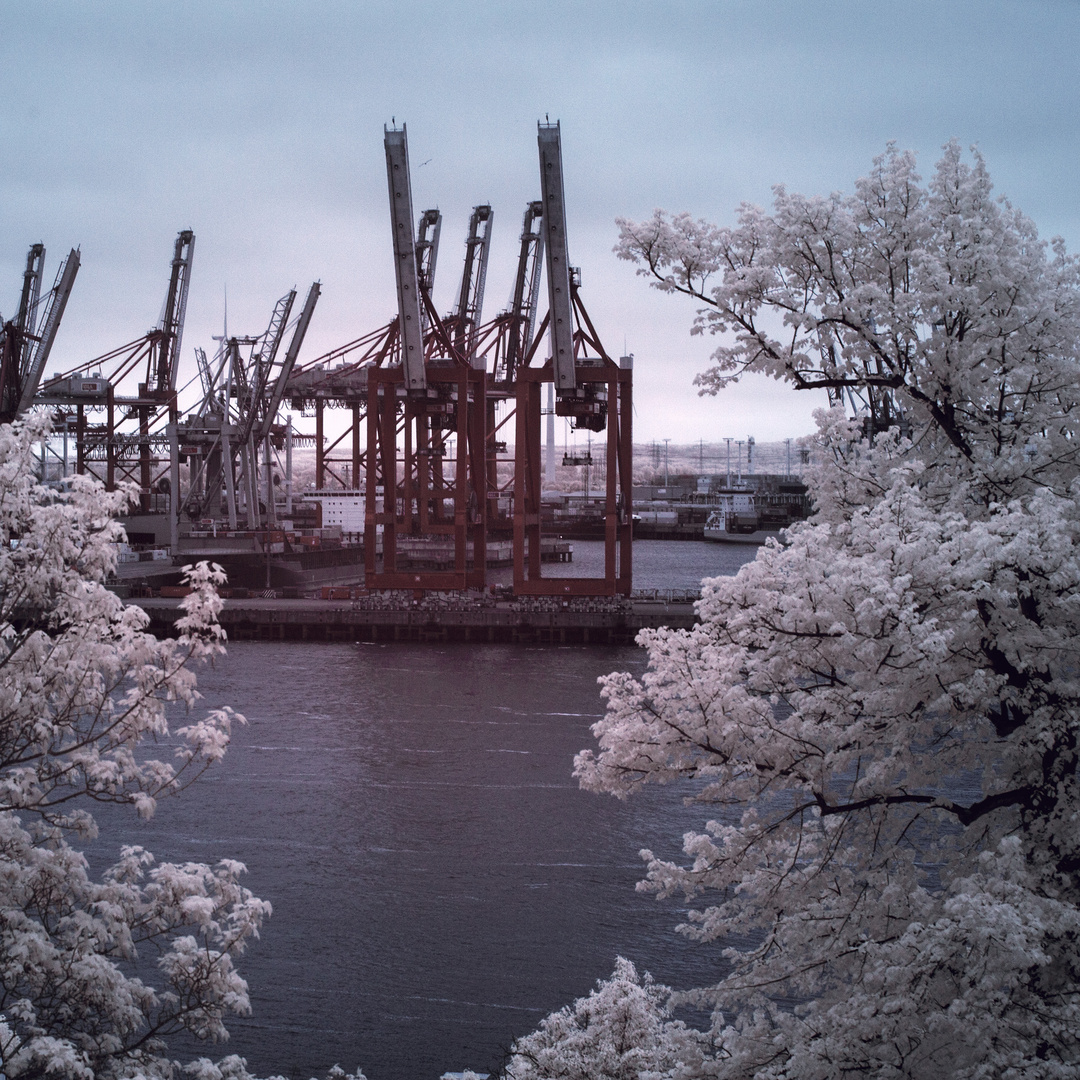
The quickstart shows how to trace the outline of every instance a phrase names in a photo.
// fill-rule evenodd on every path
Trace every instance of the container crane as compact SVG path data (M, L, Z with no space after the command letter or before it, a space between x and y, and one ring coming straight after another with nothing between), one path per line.
M525 595L628 595L631 585L631 364L614 360L605 352L578 294L580 279L568 264L559 125L538 125L542 197L526 206L511 308L484 324L480 323L492 215L490 206L475 206L466 247L466 263L454 311L443 320L432 306L430 265L435 255L437 212L426 212L414 240L406 129L384 129L398 315L391 322L293 370L285 390L294 409L311 409L315 416L316 486L322 488L327 477L346 490L365 476L365 556L368 588L455 589L484 584L489 529L503 527L514 534L514 590ZM558 412L589 431L608 430L603 505L605 520L605 568L602 578L544 578L541 572L541 389L559 392ZM324 408L336 404L352 408L352 427L330 441L323 438ZM549 312L537 327L541 271L548 267ZM516 430L514 459L505 457L507 423ZM351 458L330 455L351 436ZM541 356L541 342L551 339L551 357ZM361 415L365 418L366 442L361 448ZM380 567L375 550L381 538L383 559ZM429 568L412 570L417 560Z
M197 350L204 395L200 407L177 427L176 484L181 456L192 461L187 496L177 511L198 518L216 515L224 481L230 527L235 529L237 480L244 499L249 528L261 525L259 456L263 455L267 515L272 522L275 518L270 443L275 434L275 422L289 375L294 367L320 293L320 285L313 282L300 315L292 324L292 334L287 348L281 353L297 291L292 289L275 304L267 330L257 338L227 338L212 367L201 348ZM240 346L250 346L250 354L245 360Z
M176 382L194 248L194 233L183 229L174 242L168 285L159 324L139 338L45 381L34 401L76 410L76 471L96 473L110 491L122 480L137 483L141 513L155 512L154 493L167 494L169 437L166 426L177 421ZM103 423L88 423L87 413L104 413Z
M599 432L605 429L607 408L606 389L592 382L579 384L575 351L575 298L580 279L577 270L570 266L568 254L560 127L558 122L537 124L542 198L544 207L545 263L549 296L548 330L550 335L551 359L556 399L556 414L569 417L575 427Z
M548 284L549 309L533 343L515 370L514 552L514 591L524 595L628 595L631 589L632 541L632 362L630 356L617 362L607 354L579 297L580 275L569 265L560 130L558 122L537 124L542 203L545 267ZM605 570L603 578L545 578L541 569L541 390L544 383L555 387L555 413L570 418L575 427L600 432L607 428L603 513L605 524ZM542 366L531 365L545 328L549 335L550 357Z
M385 340L393 342L399 363L365 365L362 371L367 423L365 502L365 551L367 583L372 588L461 588L484 583L486 556L486 370L470 365L467 354L456 345L451 328L438 315L418 266L417 245L413 241L413 218L406 129L384 128L398 311L397 326ZM467 263L464 308L459 307L463 323L469 318L468 306L482 299L487 223L492 215L477 208ZM445 544L452 570L414 573L399 564L399 542L431 548ZM376 542L381 526L383 566L376 566ZM466 567L471 553L474 569ZM454 455L447 450L454 439Z

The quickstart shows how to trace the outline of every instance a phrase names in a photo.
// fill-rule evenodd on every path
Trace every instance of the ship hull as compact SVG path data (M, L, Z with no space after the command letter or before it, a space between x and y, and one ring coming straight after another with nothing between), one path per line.
M706 526L704 530L704 539L713 542L731 544L756 545L763 545L769 537L779 539L779 530L767 530L757 529L750 532L729 532L721 528L714 528Z

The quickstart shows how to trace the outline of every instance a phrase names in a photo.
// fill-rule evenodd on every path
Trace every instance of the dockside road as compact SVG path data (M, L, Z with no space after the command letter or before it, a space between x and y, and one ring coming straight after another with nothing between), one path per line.
M549 643L612 645L632 643L640 630L650 627L690 628L695 623L694 594L659 591L632 598L559 600L544 598L519 598L511 600L446 600L430 597L393 603L375 595L355 600L289 599L275 598L225 599L219 619L231 640L355 641ZM181 615L179 598L157 597L129 600L144 609L150 617L150 629L161 637L173 634L175 621Z

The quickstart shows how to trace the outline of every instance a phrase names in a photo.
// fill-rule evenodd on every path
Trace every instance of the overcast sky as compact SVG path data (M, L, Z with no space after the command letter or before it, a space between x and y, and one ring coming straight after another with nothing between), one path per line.
M408 123L415 210L438 205L444 216L436 299L440 311L452 307L470 208L490 201L496 215L485 311L492 315L508 301L524 204L539 195L535 122L547 115L562 122L571 259L583 269L583 298L610 353L635 352L635 440L780 439L808 432L815 401L771 383L752 382L713 398L698 399L691 378L709 362L710 341L689 336L693 305L654 292L613 254L615 216L644 217L658 206L729 224L740 201L768 204L775 182L810 194L849 189L890 139L917 152L925 176L949 137L980 146L998 190L1036 220L1042 236L1063 235L1071 251L1080 246L1080 92L1076 72L1080 11L1078 0L902 0L702 0L503 3L333 0L305 3L0 0L0 185L0 312L14 313L28 245L45 242L49 282L68 247L81 245L83 263L48 369L66 368L139 336L159 319L175 233L192 227L197 238L181 372L194 374L193 346L213 349L227 287L230 333L261 334L279 295L319 278L324 285L302 361L386 323L395 311L382 131L391 118Z

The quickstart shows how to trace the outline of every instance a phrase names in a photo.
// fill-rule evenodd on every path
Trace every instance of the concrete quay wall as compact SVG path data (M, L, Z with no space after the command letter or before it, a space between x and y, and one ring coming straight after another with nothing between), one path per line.
M696 622L692 603L686 602L633 602L622 610L531 610L528 604L503 603L481 607L426 610L421 608L371 609L352 601L326 601L310 599L229 599L224 601L219 620L231 640L418 642L478 642L618 645L632 643L640 630L647 627L690 628ZM159 636L171 636L180 613L180 600L172 598L132 599L150 615L150 629Z

